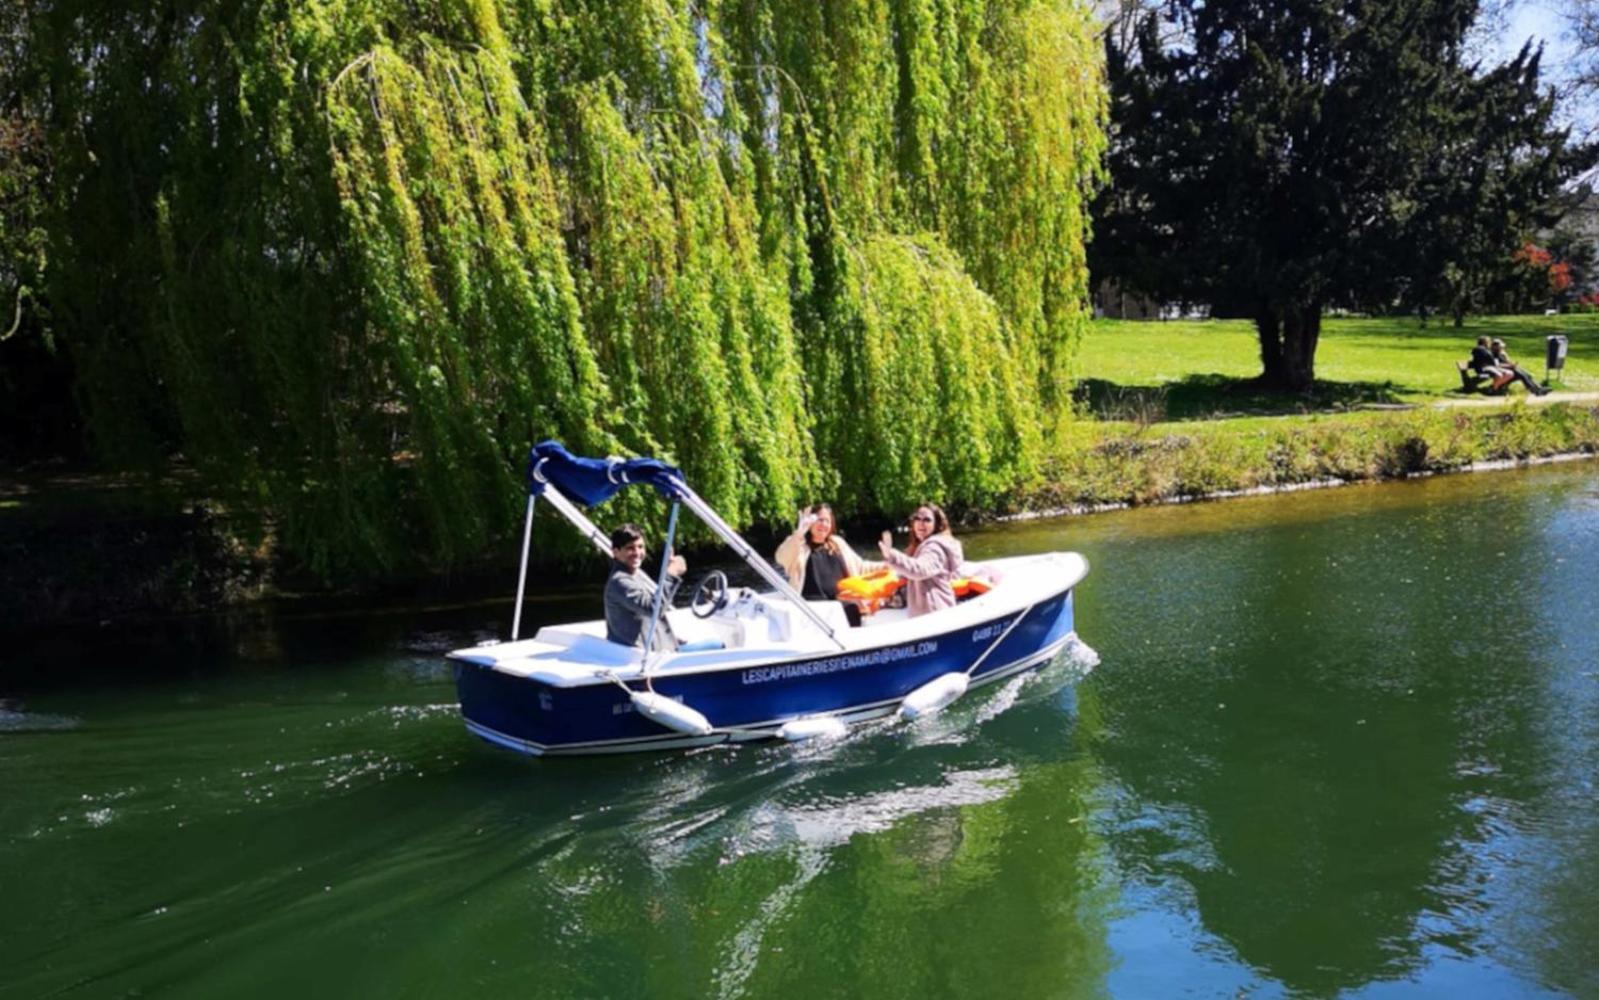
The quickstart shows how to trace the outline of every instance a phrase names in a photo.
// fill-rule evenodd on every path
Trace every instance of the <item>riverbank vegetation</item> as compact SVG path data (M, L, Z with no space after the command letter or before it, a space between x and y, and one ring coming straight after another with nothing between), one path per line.
M1517 402L1494 408L1424 408L1398 412L1319 413L1295 417L1258 417L1148 425L1120 422L1073 425L1048 464L1041 485L1020 497L1016 510L1038 513L1205 498L1242 491L1366 481L1460 471L1479 463L1514 462L1558 455L1599 453L1599 404L1593 402L1531 406Z
M1329 481L1361 481L1455 471L1480 463L1599 451L1599 316L1475 317L1462 328L1401 318L1330 318L1323 324L1323 379L1307 394L1265 393L1251 374L1258 371L1256 334L1248 321L1095 322L1084 346L1077 398L1089 418L1062 430L1039 485L1017 499L1016 509L1033 511L1148 503ZM1505 398L1463 393L1455 366L1479 335L1499 337L1533 374L1541 376L1545 336L1563 332L1570 342L1566 368L1544 405L1526 405L1520 389Z
M1566 378L1541 405L1527 405L1520 394L1496 399L1459 393L1453 362L1462 353L1462 332L1418 327L1413 320L1328 320L1328 369L1359 390L1293 397L1290 409L1280 396L1259 394L1250 379L1256 342L1247 322L1092 323L1082 346L1079 415L1037 446L1042 457L1032 478L996 503L960 505L967 519L1197 499L1240 491L1374 480L1463 470L1478 465L1599 451L1599 317L1562 317L1558 321L1572 339ZM204 486L194 474L171 470L160 480L50 474L0 478L0 630L53 622L108 618L133 612L201 609L299 590L327 594L330 588L284 557L272 532L253 541L235 513L214 501L196 502ZM501 592L515 552L508 546L447 571L397 573L384 584L410 593ZM1464 335L1491 332L1529 358L1556 320L1539 317L1495 317L1471 322ZM542 521L537 556L548 567L560 530ZM859 519L871 512L840 505L848 518Z

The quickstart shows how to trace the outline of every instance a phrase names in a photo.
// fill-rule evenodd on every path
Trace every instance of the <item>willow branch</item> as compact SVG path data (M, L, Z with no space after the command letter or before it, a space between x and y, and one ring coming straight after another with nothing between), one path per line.
M10 338L19 330L22 317L22 305L24 298L30 294L27 286L21 286L18 291L16 299L13 323L4 333L0 333L0 343Z

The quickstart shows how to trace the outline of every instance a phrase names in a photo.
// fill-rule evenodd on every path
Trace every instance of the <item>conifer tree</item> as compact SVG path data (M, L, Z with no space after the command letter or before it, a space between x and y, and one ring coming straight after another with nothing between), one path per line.
M1105 270L1151 295L1209 302L1217 314L1248 316L1257 326L1265 385L1299 392L1311 386L1322 313L1325 307L1385 305L1411 289L1430 296L1456 275L1472 271L1485 253L1510 253L1516 244L1504 242L1591 154L1567 148L1567 134L1551 126L1552 100L1537 89L1538 57L1531 51L1485 74L1466 57L1465 40L1478 8L1477 0L1311 0L1286 4L1264 0L1176 0L1168 9L1180 29L1179 41L1163 44L1158 16L1145 16L1134 51L1109 50L1113 108L1112 184L1103 200L1098 239L1106 247Z

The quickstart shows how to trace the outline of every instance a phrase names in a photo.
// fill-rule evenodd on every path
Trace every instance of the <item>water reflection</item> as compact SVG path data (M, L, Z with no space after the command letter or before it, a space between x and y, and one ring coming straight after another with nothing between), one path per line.
M1595 597L1599 589L1599 488L1557 492L1550 500L1526 554L1543 568L1543 585L1533 596L1539 628L1519 638L1535 665L1526 699L1535 708L1529 723L1529 739L1537 746L1535 780L1527 783L1518 822L1504 843L1493 845L1509 861L1498 869L1492 898L1495 905L1517 915L1504 936L1508 945L1526 958L1544 986L1579 996L1599 996L1599 964L1593 961L1591 943L1599 933L1599 789L1599 617Z
M1173 608L1154 608L1154 627L1100 640L1109 668L1090 681L1108 707L1107 739L1098 749L1119 787L1108 838L1125 869L1150 883L1186 885L1204 928L1251 968L1297 993L1327 995L1384 981L1415 981L1436 974L1440 956L1519 962L1489 920L1498 880L1527 852L1520 839L1537 811L1538 779L1556 764L1542 732L1551 716L1541 688L1573 663L1569 650L1551 656L1544 635L1573 617L1592 636L1591 571L1573 576L1545 550L1552 536L1568 548L1580 531L1556 529L1569 490L1441 507L1420 503L1377 524L1334 507L1330 516L1235 533L1223 551L1186 537L1128 542L1120 552L1125 569L1093 594L1102 609L1135 603L1144 587L1182 595ZM1592 894L1576 910L1582 929L1593 931ZM1582 981L1570 968L1546 979L1571 987ZM1582 741L1592 759L1592 733Z
M695 753L535 762L475 743L462 733L441 652L503 628L504 606L401 616L273 620L268 638L239 623L168 644L146 635L92 683L41 686L0 740L0 923L7 935L0 996L49 994L515 996L978 995L1599 995L1589 942L1599 935L1599 666L1599 509L1592 472L1566 470L1428 482L1009 527L968 536L974 558L1066 546L1083 550L1096 568L1079 596L1080 627L1105 664L1083 679L1068 664L982 692L921 725L864 725L834 744L717 747ZM551 618L592 613L592 592L540 597Z
M1074 732L1076 667L1065 663L980 693L926 726L866 725L834 744L716 748L689 754L529 762L464 738L444 678L412 653L451 637L414 633L393 656L323 672L231 672L209 685L156 685L71 697L85 723L57 744L0 742L6 893L0 893L0 919L16 929L0 991L34 996L86 981L116 993L162 984L170 994L276 996L293 989L407 996L510 990L520 995L731 996L770 990L840 992L863 976L890 995L941 989L954 974L969 991L990 980L1036 993L1055 975L1092 989L1109 967L1097 836L1086 821L1099 781ZM1042 966L997 958L991 932L1002 926L1010 947L1056 956ZM1038 874L1057 883L1030 900L1003 887ZM463 954L477 956L459 983L446 978ZM381 964L351 962L375 947ZM283 634L279 648L296 649L301 637ZM1071 896L1074 880L1093 892Z
M870 983L872 993L894 995L980 991L1002 986L1029 995L1097 991L1110 964L1105 932L1107 896L1099 885L1101 847L1085 819L1098 792L1093 763L1062 741L1048 757L1012 741L1016 730L1059 718L1058 683L1070 670L1047 675L1029 690L1009 692L1012 708L981 735L954 740L949 732L917 733L902 727L870 727L842 742L814 747L717 748L700 754L645 764L620 788L605 789L606 806L574 814L576 848L542 862L538 882L584 889L564 913L563 959L580 963L600 941L620 934L633 944L632 956L609 956L642 976L645 995L756 995L799 989L834 994L854 993L851 984ZM1018 897L1017 884L1033 876L1044 882L1035 899ZM1047 956L1043 963L1009 961L1017 952ZM1002 927L1006 944L996 954L993 940ZM993 708L977 698L973 714Z

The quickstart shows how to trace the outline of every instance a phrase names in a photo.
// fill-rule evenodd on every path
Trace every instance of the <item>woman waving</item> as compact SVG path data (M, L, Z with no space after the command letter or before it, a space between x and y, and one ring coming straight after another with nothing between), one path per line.
M837 600L840 580L877 568L877 564L863 561L835 530L834 514L827 503L817 503L802 512L796 530L781 543L776 553L776 561L784 570L791 585L808 599ZM862 610L854 602L844 601L844 609L850 626L860 626Z
M950 532L949 523L943 511L936 504L924 503L916 508L909 520L910 543L902 554L893 547L891 533L885 531L880 541L880 549L884 562L906 580L907 609L912 617L955 606L956 596L952 585L964 560L962 547Z

